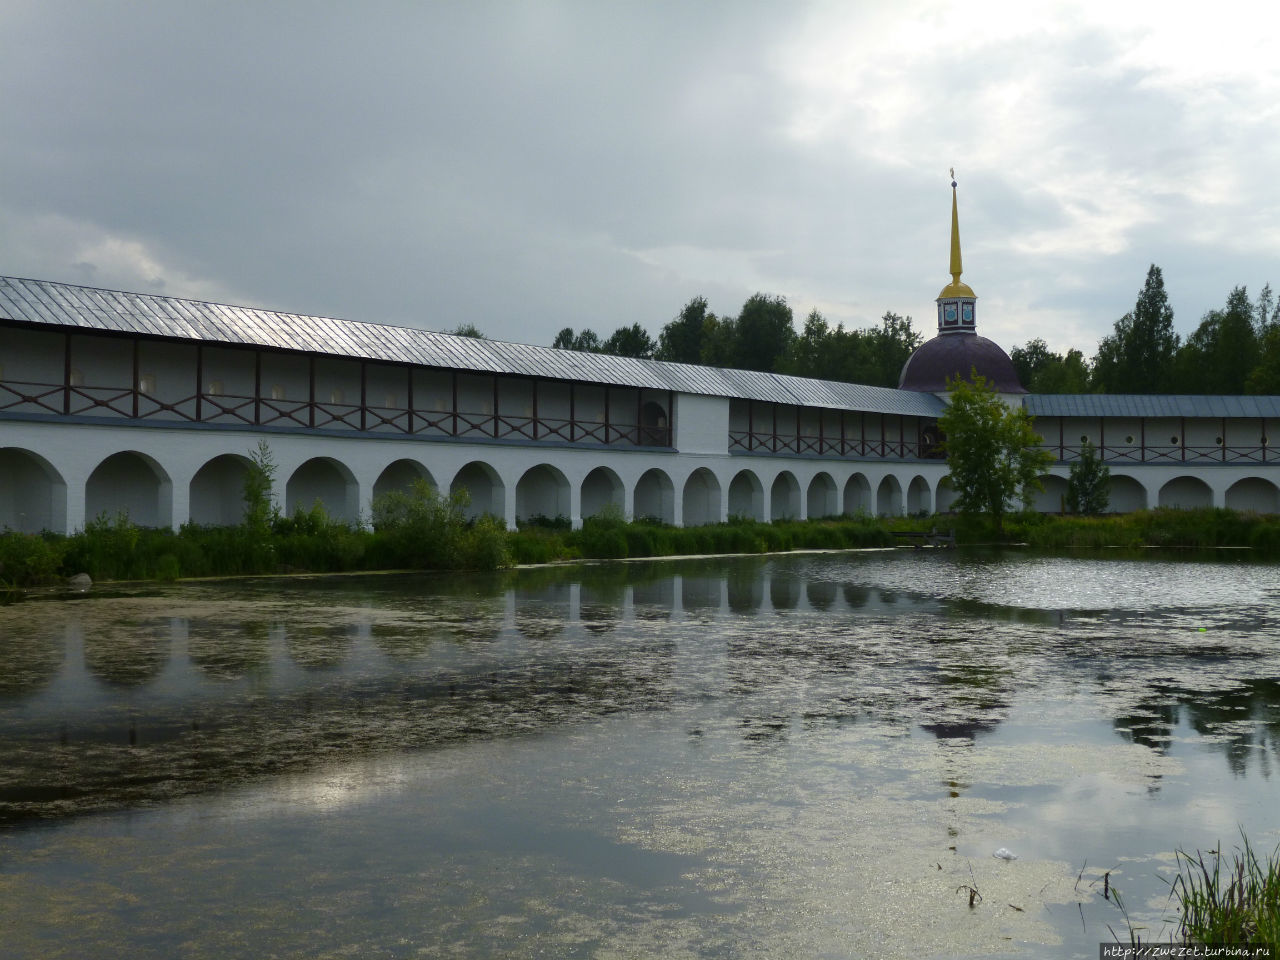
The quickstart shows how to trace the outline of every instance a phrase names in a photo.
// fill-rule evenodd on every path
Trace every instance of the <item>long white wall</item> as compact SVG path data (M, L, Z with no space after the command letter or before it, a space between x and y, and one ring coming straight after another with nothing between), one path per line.
M493 513L509 526L534 515L567 517L575 526L610 503L626 517L653 516L677 525L720 522L735 514L759 519L802 518L862 512L889 514L934 512L936 491L946 469L942 462L857 461L728 454L722 430L719 452L679 453L641 448L547 447L541 444L483 443L397 438L146 426L7 421L0 423L0 527L31 531L75 531L97 516L124 513L142 525L178 527L184 523L235 523L242 516L241 489L246 466L260 439L266 439L277 468L275 496L289 514L319 501L331 515L351 521L367 521L375 494L405 487L420 476L445 493L465 486L471 497L471 513ZM721 401L721 411L702 410L700 420L724 427L728 402ZM711 430L695 434L705 446L713 446Z

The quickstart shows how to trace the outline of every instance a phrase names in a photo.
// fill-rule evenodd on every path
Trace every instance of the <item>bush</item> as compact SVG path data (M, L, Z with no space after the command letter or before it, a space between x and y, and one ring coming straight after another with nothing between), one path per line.
M5 531L0 534L0 585L20 587L41 585L58 579L65 551L64 539Z

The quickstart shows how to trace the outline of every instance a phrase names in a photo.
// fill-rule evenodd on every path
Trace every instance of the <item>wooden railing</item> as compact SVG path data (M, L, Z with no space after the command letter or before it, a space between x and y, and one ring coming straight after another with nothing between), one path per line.
M1230 463L1259 463L1276 462L1278 458L1270 453L1268 444L1259 442L1255 444L1231 444L1185 445L1181 444L1151 445L1134 444L1092 445L1099 459L1108 464L1142 463L1157 464L1192 463L1203 464L1207 462ZM1079 460L1084 444L1043 444L1042 447L1060 462L1069 463Z
M438 410L200 393L168 401L136 389L113 387L22 382L0 379L0 414L30 414L212 424L234 427L263 427L464 438L518 441L555 441L590 444L671 447L671 426L652 426L585 419L455 410Z
M814 434L792 434L765 432L731 431L729 435L729 448L731 452L740 452L841 457L872 457L882 459L941 459L943 455L932 438L883 438L875 439L844 437L826 437Z

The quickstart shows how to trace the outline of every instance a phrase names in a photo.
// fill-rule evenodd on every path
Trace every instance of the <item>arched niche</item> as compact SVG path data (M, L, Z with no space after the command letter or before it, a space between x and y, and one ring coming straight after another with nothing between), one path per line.
M731 481L728 492L728 516L758 521L764 521L764 496L762 483L754 472L744 468L736 474Z
M808 489L806 499L806 511L808 518L813 519L838 515L841 511L837 489L834 479L827 472L820 472L811 479Z
M876 513L881 516L900 516L903 512L903 494L901 484L895 476L889 475L882 480L877 489L876 498Z
M864 474L859 472L851 475L845 484L843 496L843 513L852 516L863 513L870 514L874 512L871 489L868 479Z
M67 518L67 490L65 482L57 470L44 458L33 452L22 448L0 448L0 529L33 534L48 530L65 534Z
M498 518L500 523L505 523L505 509L504 504L505 486L496 470L488 464L481 461L472 461L459 470L450 484L450 494L455 495L465 490L470 501L464 511L468 518L475 518L488 514Z
M917 475L911 481L908 487L906 509L910 515L927 515L932 513L932 496L928 482L923 476Z
M636 485L634 497L634 514L636 518L652 518L668 524L674 523L674 486L669 476L663 471L653 467L642 475Z
M434 489L438 489L436 482L428 469L416 460L404 458L392 462L380 473L374 484L372 492L374 500L391 492L408 493L417 481L424 480Z
M720 521L721 505L721 489L719 481L709 469L704 467L696 470L691 474L684 485L682 507L682 524L687 527L716 523Z
M516 492L516 517L518 522L525 522L535 518L544 518L550 520L569 519L571 514L570 495L570 484L561 470L548 464L539 464L526 471L517 483Z
M234 526L243 522L246 506L244 498L245 481L249 475L250 463L247 457L234 454L223 454L208 461L198 470L191 480L189 494L189 519L192 524L212 526Z
M1239 480L1226 491L1225 506L1232 509L1267 514L1280 512L1280 496L1274 483L1259 477L1250 477Z
M287 481L285 511L290 517L299 511L307 512L319 504L331 520L346 523L355 523L358 518L357 484L351 470L339 461L326 457L316 457L305 462L296 469Z
M770 492L770 520L798 519L800 515L801 501L800 487L797 478L789 471L782 471L774 479Z
M1197 477L1189 476L1180 476L1169 481L1160 488L1158 499L1158 506L1182 509L1191 509L1212 506L1212 492L1207 483Z
M584 519L596 516L608 508L614 508L620 517L625 512L625 490L624 485L618 474L608 467L601 466L594 469L584 478L581 490L581 514Z
M168 527L172 521L172 488L169 476L152 458L134 451L123 451L107 457L90 473L85 490L85 515L88 522L102 517L110 520L126 515L133 524L145 527Z

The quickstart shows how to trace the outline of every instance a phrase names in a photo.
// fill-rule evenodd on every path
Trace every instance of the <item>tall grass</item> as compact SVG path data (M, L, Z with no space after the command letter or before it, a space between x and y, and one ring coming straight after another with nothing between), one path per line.
M1280 955L1280 849L1264 862L1259 859L1242 832L1243 849L1236 849L1228 861L1220 851L1211 851L1209 861L1198 851L1194 856L1178 850L1179 873L1173 883L1173 891L1181 904L1180 933L1186 943L1270 946L1273 956Z

